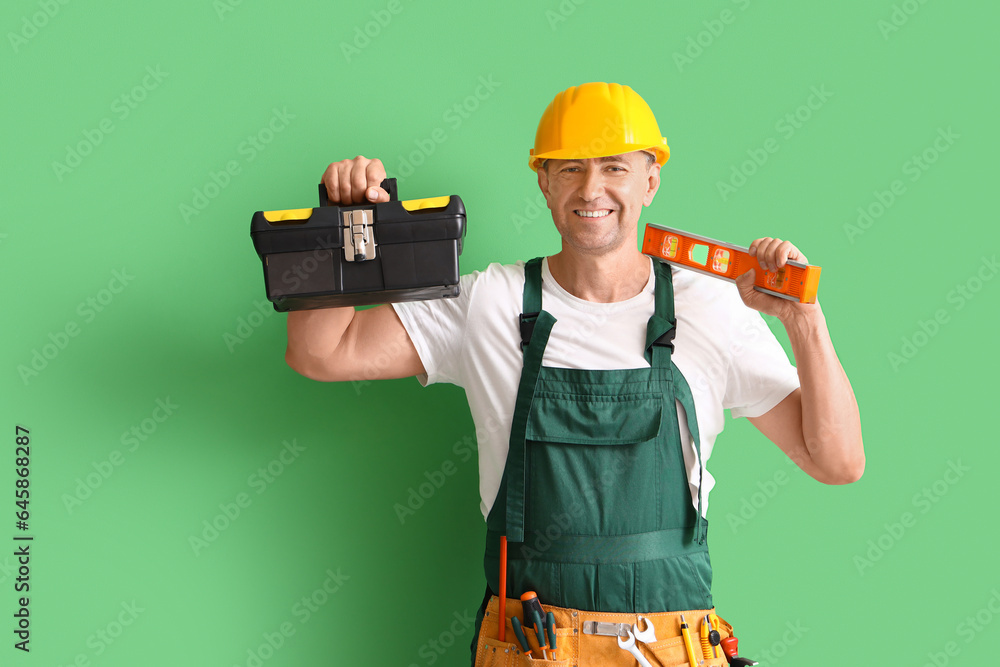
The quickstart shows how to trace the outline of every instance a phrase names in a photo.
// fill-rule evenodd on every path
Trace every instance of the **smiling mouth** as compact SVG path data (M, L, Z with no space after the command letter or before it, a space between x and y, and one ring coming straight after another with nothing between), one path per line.
M577 216L581 217L590 218L602 218L611 214L611 210L607 209L603 209L599 210L592 211L584 210L575 210L574 212Z

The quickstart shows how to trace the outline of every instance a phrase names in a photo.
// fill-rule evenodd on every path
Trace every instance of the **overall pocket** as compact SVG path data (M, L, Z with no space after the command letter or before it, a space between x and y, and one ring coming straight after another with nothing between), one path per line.
M663 466L659 440L663 396L653 393L640 393L600 396L539 391L535 395L526 431L526 444L528 456L527 521L533 531L556 529L565 535L623 535L653 531L658 528ZM644 499L637 506L636 498Z

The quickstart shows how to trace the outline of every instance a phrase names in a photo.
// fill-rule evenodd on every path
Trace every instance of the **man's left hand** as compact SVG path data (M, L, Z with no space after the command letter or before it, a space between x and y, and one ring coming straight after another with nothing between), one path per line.
M753 289L755 271L751 270L736 279L741 298L748 307L779 318L788 335L801 385L767 412L750 420L763 434L780 448L809 475L825 484L846 484L858 480L864 472L865 460L858 405L849 381L836 355L819 302L806 304L773 296ZM788 241L767 237L755 240L748 249L764 270L777 271L790 260L808 264L804 255Z
M797 315L807 313L811 310L818 310L818 301L814 304L805 304L777 297L755 290L753 286L756 278L756 269L751 269L737 278L736 283L741 297L745 305L765 314L774 316L783 322ZM800 250L791 243L777 238L765 237L757 239L751 243L748 249L751 256L756 256L759 264L766 271L776 271L783 267L790 259L807 265L807 260Z

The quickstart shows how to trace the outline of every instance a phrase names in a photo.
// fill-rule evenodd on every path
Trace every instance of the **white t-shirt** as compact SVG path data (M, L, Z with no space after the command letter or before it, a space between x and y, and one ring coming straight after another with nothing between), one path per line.
M454 299L392 303L415 347L427 373L416 377L423 386L445 381L465 388L476 429L479 453L481 509L486 518L497 495L505 464L518 385L523 364L518 323L524 283L524 261L511 265L491 264L484 270L460 276L461 295ZM690 386L694 399L703 454L707 463L716 437L724 427L723 409L730 409L733 416L757 417L767 412L800 385L796 370L758 312L744 306L735 285L690 271L672 269L677 327L672 358ZM650 277L640 294L624 301L609 303L587 302L568 293L552 278L546 258L542 264L542 307L556 319L543 358L543 366L600 370L648 367L644 354L647 321L654 311L654 273L650 258ZM698 467L685 419L678 402L678 419L693 504L697 508ZM707 516L708 494L715 482L706 469L702 493L703 511Z

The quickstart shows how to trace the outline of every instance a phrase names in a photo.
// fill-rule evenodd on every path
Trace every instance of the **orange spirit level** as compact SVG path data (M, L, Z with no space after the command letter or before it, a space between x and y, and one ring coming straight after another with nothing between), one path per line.
M777 271L764 271L755 257L750 255L747 248L730 244L656 224L647 224L642 249L643 253L672 265L697 271L701 273L733 282L739 276L751 269L756 269L755 289L779 297L803 303L815 303L821 267L788 260L786 265Z

